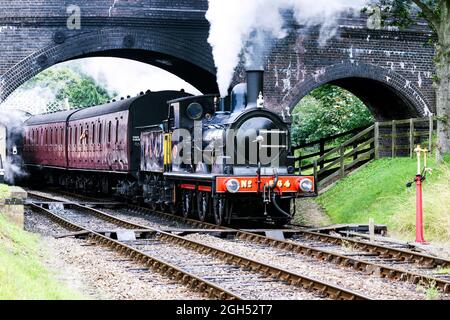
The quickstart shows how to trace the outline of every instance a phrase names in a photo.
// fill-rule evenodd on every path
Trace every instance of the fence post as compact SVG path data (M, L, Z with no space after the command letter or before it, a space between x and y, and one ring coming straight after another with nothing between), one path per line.
M317 160L318 159L314 160L313 165L314 163L313 174L315 178L316 180L317 178L317 182L319 182L318 179L319 181L317 166Z
M430 115L429 118L429 152L431 155L432 151L433 145L432 143L434 127L434 120L432 115Z
M325 139L323 138L321 139L320 140L320 157L322 157L325 153ZM320 169L323 169L324 167L324 161L321 161L320 164Z
M414 120L412 119L410 119L410 158L413 158L414 148L415 150L414 144L415 140L414 142Z
M340 149L340 172L341 178L344 178L345 176L345 172L344 159L345 147L341 146Z
M375 155L375 159L379 159L380 155L379 154L379 122L375 122L374 133L374 141Z
M393 159L396 155L395 151L396 147L396 123L394 119L392 122L392 157Z

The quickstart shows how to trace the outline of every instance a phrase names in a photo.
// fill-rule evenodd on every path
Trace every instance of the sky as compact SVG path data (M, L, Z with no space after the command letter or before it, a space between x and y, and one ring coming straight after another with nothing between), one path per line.
M52 67L53 68L66 67L81 70L92 77L98 82L106 87L111 92L117 92L119 97L128 95L134 96L140 92L150 89L151 91L170 90L177 90L185 89L185 91L196 95L202 93L191 85L178 77L166 71L150 65L132 60L118 58L102 57L95 57L76 60L65 62ZM2 108L23 110L35 114L45 112L48 103L54 99L55 93L49 89L40 87L30 90L18 89L3 102Z
M91 76L100 83L107 85L109 90L118 92L120 96L134 95L140 92L149 89L153 91L168 90L177 90L184 89L188 92L195 94L200 94L200 92L188 83L174 75L162 69L143 63L132 60L117 58L88 58L72 62L67 62L60 65L69 66L71 63L80 65L81 69L87 74Z

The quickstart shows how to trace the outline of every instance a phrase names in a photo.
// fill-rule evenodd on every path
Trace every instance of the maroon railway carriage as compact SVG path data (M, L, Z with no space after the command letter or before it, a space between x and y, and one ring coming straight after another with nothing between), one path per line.
M188 96L183 92L172 91L152 92L148 91L145 95L143 92L139 96L89 108L51 113L33 116L25 122L24 137L24 156L25 164L31 171L42 170L49 182L86 190L94 189L98 187L104 191L108 190L120 180L127 180L129 176L136 178L140 163L140 133L144 127L160 123L167 118L167 100ZM106 171L112 175L103 175Z
M69 116L75 112L73 111L66 111L49 114L39 115L34 116L25 122L24 135L23 156L26 165L35 165L58 168L65 168L67 165L66 152L66 122Z

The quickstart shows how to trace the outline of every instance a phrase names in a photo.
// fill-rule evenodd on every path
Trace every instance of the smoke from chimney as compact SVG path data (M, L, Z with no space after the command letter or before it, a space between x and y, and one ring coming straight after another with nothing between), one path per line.
M350 12L355 15L370 0L239 0L209 0L209 7L206 17L210 23L210 32L208 40L212 47L217 73L218 86L222 97L226 96L233 77L234 71L239 62L241 53L243 53L247 69L259 69L264 67L265 56L269 53L274 42L287 36L289 32L283 17L283 11L292 10L295 21L306 28L320 26L319 45L324 45L332 37L336 35L338 27L337 21L343 12Z

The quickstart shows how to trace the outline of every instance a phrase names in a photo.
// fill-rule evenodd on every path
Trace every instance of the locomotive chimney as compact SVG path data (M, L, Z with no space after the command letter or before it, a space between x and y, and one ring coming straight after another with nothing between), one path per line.
M257 103L260 93L263 93L264 81L264 70L247 70L247 108L252 108L257 107Z

